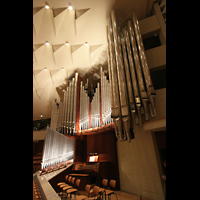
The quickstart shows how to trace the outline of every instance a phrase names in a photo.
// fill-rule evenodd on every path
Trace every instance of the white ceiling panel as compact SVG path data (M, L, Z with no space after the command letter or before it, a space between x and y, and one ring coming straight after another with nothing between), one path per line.
M56 97L59 101L59 97L56 88L63 84L66 78L72 74L75 69L79 68L79 71L85 72L93 66L106 61L107 59L107 50L106 27L111 10L115 9L118 20L123 20L133 8L136 12L139 20L145 17L148 9L148 16L153 0L88 0L75 0L71 1L61 0L46 0L50 8L48 9L45 8L45 1L37 0L33 0L33 89L33 120L41 119L39 114L43 113L44 118L51 118L51 104ZM68 9L68 3L71 3L73 10ZM45 45L46 41L49 41L49 46ZM84 46L85 42L87 42L89 46ZM69 45L65 45L68 40ZM44 68L48 69L45 72Z

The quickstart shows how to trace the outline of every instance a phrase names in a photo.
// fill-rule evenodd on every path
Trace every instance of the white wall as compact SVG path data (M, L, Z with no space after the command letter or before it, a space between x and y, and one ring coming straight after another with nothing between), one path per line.
M143 123L142 127L136 126L135 138L131 140L131 144L127 141L120 142L120 141L117 142L118 162L119 167L120 185L121 191L123 191L138 195L154 200L162 200L164 199L162 186L163 182L161 178L162 174L161 169L161 165L158 154L157 147L153 138L154 131L166 130L166 88L156 90L156 99L157 117L154 119L151 118L149 121Z

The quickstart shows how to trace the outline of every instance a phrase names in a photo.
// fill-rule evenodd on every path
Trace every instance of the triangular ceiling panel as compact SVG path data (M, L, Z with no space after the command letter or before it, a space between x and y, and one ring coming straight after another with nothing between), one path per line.
M76 19L76 35L79 36L82 29L87 22L89 14L89 10L91 9L89 9L80 16Z
M57 72L56 70L52 76L51 76L53 84L57 86L58 85L63 84L64 81L66 77L66 71L64 70L59 69ZM54 71L52 70L51 70L52 72Z
M75 19L79 18L79 17L89 10L91 8L86 8L88 9L75 10Z
M81 47L76 50L76 51L72 53L73 66L76 68L76 67L81 68L89 67L90 65L90 61L89 46L82 45Z
M100 44L98 45L90 45L90 55L92 53L104 44Z
M71 45L71 53L73 53L77 50L82 46L83 46L83 44L80 44L76 45Z
M54 17L54 21L55 31L56 35L58 35L58 33L63 23L66 13L66 8L64 8L59 14ZM53 14L54 16L54 11Z
M55 69L57 70L50 70L51 77L59 71L61 70L59 69Z
M33 15L33 22L35 29L36 34L38 37L39 33L41 24L42 21L45 8L44 6L42 9L41 9Z
M33 88L37 88L39 86L37 80L35 79L35 75L33 73Z
M55 45L52 45L53 53L54 53L64 45L65 44L59 44Z
M52 80L50 75L49 70L42 70L41 72L36 75L35 74L35 78L39 84L41 88L45 87L47 85L52 85ZM34 72L37 71L36 69Z
M42 56L43 56L44 48L44 44L37 44L33 45L34 54L37 62L39 64L40 61Z
M107 51L104 49L108 46L107 45L103 45L104 44L100 45L95 45L91 46L90 51L90 61L91 65L95 65L98 61L98 63L102 63L106 60L103 57L107 58ZM104 52L105 54L105 55L103 54Z
M34 15L43 8L45 7L43 6L41 7L37 7L33 8L33 15Z
M34 76L38 76L36 75L43 71L43 69L42 69L38 70L34 70L33 72Z
M37 88L39 89L35 89L36 93L37 94L39 99L43 98L42 97L42 93L43 95L44 88Z
M71 51L71 47L70 45L68 46L64 44L64 45L55 52L54 53L54 57L56 61L57 67L58 65L61 69L62 67L65 68L69 68L73 67L72 58Z
M54 18L66 9L68 8L66 7L64 8L60 8L52 9Z
M43 43L41 44L37 44L33 45L33 51L35 51L43 45L45 44Z
M52 48L52 45L50 44L48 45L44 45L44 50L41 57L39 65L42 67L40 68L42 68L46 67L47 69L58 68L59 68L58 66L56 67L55 59L54 56ZM42 48L41 46L40 48Z

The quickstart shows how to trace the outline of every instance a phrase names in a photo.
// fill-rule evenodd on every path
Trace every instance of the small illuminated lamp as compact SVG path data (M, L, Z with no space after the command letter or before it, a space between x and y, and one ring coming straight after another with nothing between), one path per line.
M46 41L46 45L49 45L49 43L50 42Z
M85 46L88 46L88 44L89 43L85 42Z
M44 6L46 7L44 8L49 9L49 6L47 5Z
M45 66L44 70L46 71L47 69Z
M66 45L69 45L69 42L67 40Z
M42 118L43 117L42 112L40 116Z
M61 69L62 70L64 70L63 66Z
M71 3L67 4L70 6L68 7L70 11L71 10L74 8L71 6L71 5Z

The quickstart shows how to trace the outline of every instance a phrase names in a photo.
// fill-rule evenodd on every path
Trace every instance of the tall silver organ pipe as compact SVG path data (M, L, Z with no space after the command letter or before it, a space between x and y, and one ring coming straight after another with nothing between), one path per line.
M155 92L153 84L151 78L149 69L146 58L145 52L141 35L138 20L135 12L133 9L132 14L132 18L134 26L133 25L135 33L138 47L139 51L139 54L142 67L145 81L147 90L147 92L149 99L148 99L150 103L149 106L150 106L150 110L152 117L154 117L156 116L155 101Z
M110 84L107 79L108 78L104 75L104 71L103 73L101 68L101 92L102 96L101 94L102 108L102 115L103 125L110 124L113 120L111 118L111 89Z
M74 140L63 135L49 127L47 127L47 131L46 133L44 145L42 162L41 164L41 168L43 169L50 166L55 165L60 163L74 158Z
M83 83L81 80L80 91L80 112L79 125L79 129L80 131L85 129L89 129L89 98L84 86L83 87Z
M95 91L93 98L91 102L91 128L100 127L101 125L101 119L100 114L101 116L100 100L100 85L101 84L97 83L96 93Z
M108 22L107 31L107 38L108 48L107 52L108 56L108 64L109 78L111 90L111 106L116 136L121 140L127 140L131 143L131 138L135 138L133 133L136 131L136 125L138 124L142 127L142 114L144 114L145 120L149 120L149 112L153 118L156 116L155 101L155 92L151 78L146 58L142 39L140 31L137 17L134 10L131 15L131 20L122 25L119 30L115 12L116 11L112 10L110 18ZM104 78L102 78L103 83L104 85ZM104 113L104 109L102 106L103 111Z
M109 19L108 23L107 36L108 40L107 38L109 50L108 58L110 54L110 60L111 74L112 80L111 78L112 84L113 103L112 113L115 130L116 137L122 140L122 124L121 113L120 108L121 110L120 103L118 86L117 73L115 57L114 42L113 37L113 33L111 23L111 19Z

